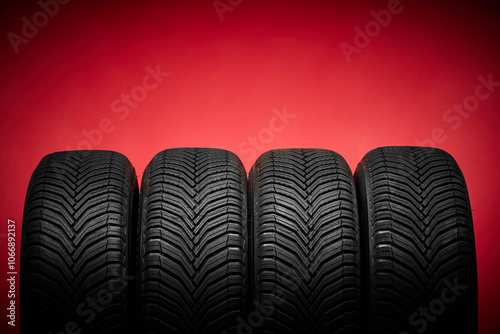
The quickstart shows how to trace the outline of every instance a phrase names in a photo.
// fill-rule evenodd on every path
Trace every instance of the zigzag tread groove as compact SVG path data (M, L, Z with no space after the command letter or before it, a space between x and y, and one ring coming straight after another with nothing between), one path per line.
M422 307L428 307L431 302L440 298L448 283L458 279L469 288L456 301L447 305L443 313L432 321L428 321L426 330L433 333L448 333L450 320L456 333L477 333L477 280L472 219L467 191L462 173L453 158L445 152L437 149L418 147L385 147L373 150L366 155L358 166L355 176L360 206L363 241L367 246L363 256L366 284L364 288L366 317L370 333L390 333L404 331L415 334L420 327L411 324L408 318Z
M132 271L128 243L132 237L132 215L137 197L137 186L134 171L129 161L120 154L108 151L69 151L54 153L44 157L32 175L26 196L21 245L21 333L63 332L67 323L74 321L84 333L127 333L131 328L128 320L132 311L128 289L117 292L107 290L114 279ZM80 305L85 306L89 298L96 298L100 291L108 291L108 301L88 324L77 311ZM90 205L107 204L93 209ZM106 193L109 189L113 197ZM41 271L41 265L47 269ZM96 198L103 198L99 203Z
M252 168L249 181L252 190L253 202L254 266L256 290L253 297L260 303L275 298L274 288L280 290L283 296L272 315L264 318L262 333L357 333L359 320L359 267L357 210L354 185L349 167L339 155L331 151L311 149L272 150L261 155Z
M239 159L228 151L211 149L183 148L166 150L156 155L146 169L143 179L141 201L141 230L139 234L140 255L138 261L142 278L139 287L139 314L144 333L219 333L235 329L238 324L236 317L241 314L246 302L247 241L246 228L246 173ZM154 300L147 297L155 294L163 297Z

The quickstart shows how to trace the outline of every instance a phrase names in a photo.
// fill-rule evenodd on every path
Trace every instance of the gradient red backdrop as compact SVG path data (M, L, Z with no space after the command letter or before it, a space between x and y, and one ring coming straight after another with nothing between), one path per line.
M451 153L461 166L468 184L474 217L479 279L479 321L481 334L496 333L500 279L499 206L500 174L496 172L500 159L500 87L479 90L483 95L488 94L471 113L447 111L456 104L471 103L480 77L500 82L500 13L497 8L481 1L438 2L429 0L352 1L341 4L325 1L219 0L196 1L73 1L48 8L53 16L37 14L43 8L35 1L5 0L0 6L1 53L0 72L1 143L0 164L4 188L0 203L0 333L18 333L17 328L7 327L7 219L16 221L18 251L25 193L31 173L44 154L74 148L115 150L127 155L140 175L153 155L166 148L199 146L228 149L239 155L248 171L258 154L270 149L290 147L309 147L331 149L343 155L353 169L366 152L378 146L395 145L434 145ZM356 37L356 27L364 31L368 22L375 21L371 11L388 10L393 10L390 22L383 16L385 26L368 24L369 40ZM155 69L170 73L157 79L146 77L148 90L140 89L147 74ZM357 46L347 60L341 45ZM23 26L34 20L39 23L35 31ZM273 119L286 111L289 115L285 122ZM121 100L133 92L129 107Z

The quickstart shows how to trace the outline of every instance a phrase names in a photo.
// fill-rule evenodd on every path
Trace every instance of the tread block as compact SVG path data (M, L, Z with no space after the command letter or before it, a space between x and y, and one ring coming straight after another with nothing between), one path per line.
M237 317L244 311L247 289L247 182L244 168L237 156L225 150L196 148L167 149L154 157L145 170L141 187L139 246L138 266L141 279L139 283L139 322L143 333L221 333L234 330L238 324Z
M366 285L364 285L366 318L370 333L415 333L425 331L429 333L477 333L477 278L475 248L472 218L467 189L462 173L454 159L447 153L439 149L420 147L384 147L373 150L366 155L358 166L355 175L361 214L362 243L365 247L363 258ZM442 296L449 297L449 287L454 282L466 287L453 302L447 303Z
M352 174L345 160L333 151L312 149L285 149L266 152L257 161L252 168L249 179L252 199L252 228L254 273L252 277L254 289L252 298L259 305L271 305L261 324L255 319L247 319L249 325L258 333L358 333L360 316L360 269L359 236L356 196Z
M133 324L130 320L133 314L132 295L130 288L125 286L134 270L135 214L138 198L137 182L135 172L128 159L119 153L107 151L68 151L50 154L43 158L33 173L28 187L23 218L20 278L21 333L64 332L67 324L72 323L84 333L127 333L133 329Z

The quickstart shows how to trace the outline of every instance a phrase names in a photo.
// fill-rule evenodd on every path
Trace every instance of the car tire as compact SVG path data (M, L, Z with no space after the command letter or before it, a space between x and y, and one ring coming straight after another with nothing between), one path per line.
M477 333L477 274L473 224L467 188L462 172L451 155L439 149L420 147L383 147L370 151L357 167L355 178L360 208L362 243L364 307L366 317L364 321L370 333Z
M242 326L242 331L264 333L359 333L360 307L360 266L358 213L354 183L350 168L340 155L332 151L316 149L281 149L267 152L260 156L250 171L249 181L251 198L251 211L250 236L253 255L251 268L254 272L251 276L253 309Z
M22 231L20 279L20 333L78 332L85 333L128 333L133 331L133 297L132 284L135 261L135 215L138 198L138 190L135 172L128 159L119 153L107 151L69 151L53 153L43 158L33 173L29 183L25 204Z
M247 182L245 169L237 156L225 150L201 148L167 149L157 154L148 165L143 176L141 186L138 273L141 277L138 288L138 319L142 333L221 333L233 331L237 325L237 317L244 312L247 289Z

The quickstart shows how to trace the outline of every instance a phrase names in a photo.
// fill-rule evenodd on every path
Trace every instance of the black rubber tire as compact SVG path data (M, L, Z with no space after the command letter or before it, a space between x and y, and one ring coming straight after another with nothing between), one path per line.
M106 151L69 151L50 154L43 158L32 175L26 197L22 230L20 280L20 329L22 334L72 332L93 333L132 333L133 296L131 280L134 271L136 230L134 224L138 193L135 171L127 158L118 153Z
M329 333L359 333L360 301L360 264L358 215L354 184L350 168L340 155L332 151L315 149L281 149L267 152L260 156L250 171L249 181L251 197L251 238L253 246L253 267L252 285L256 288L252 292L253 310L241 325L241 332L248 333L252 331L260 333Z
M439 149L419 147L384 147L373 150L366 155L358 166L355 174L360 210L362 242L364 290L366 294L365 304L367 330L371 333L477 333L477 275L473 223L466 184L462 173L454 159L447 153ZM459 286L453 291L449 286Z
M138 289L139 323L143 333L221 333L234 330L237 324L237 318L243 311L246 302L247 280L247 234L246 230L247 216L247 183L245 169L236 155L225 150L198 148L167 149L156 155L146 168L141 184L139 250L138 268L141 278Z

